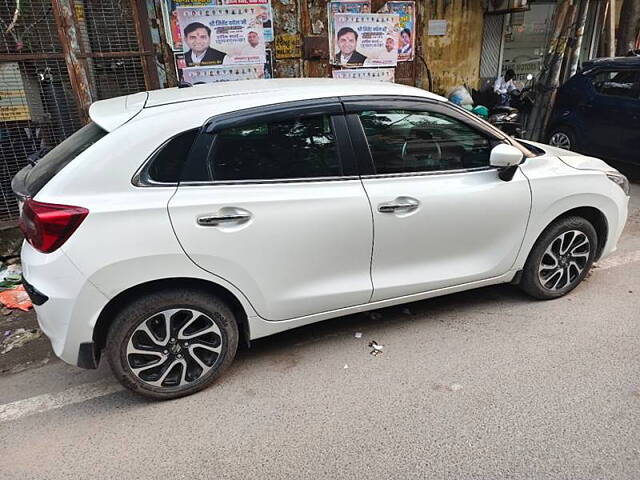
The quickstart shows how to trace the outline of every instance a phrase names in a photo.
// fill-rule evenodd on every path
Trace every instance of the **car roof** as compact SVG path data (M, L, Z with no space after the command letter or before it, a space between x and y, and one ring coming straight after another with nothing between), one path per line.
M582 68L584 71L596 68L640 68L640 56L630 56L628 57L606 57L593 59L583 63Z
M342 80L323 78L295 78L293 79L265 79L228 82L198 85L182 88L169 88L98 101L92 104L89 111L91 119L107 131L111 131L129 121L144 109L155 108L187 102L209 101L237 96L268 96L270 105L299 99L301 95L305 98L312 99L374 95L407 96L421 97L445 102L444 98L421 89L395 83L359 80Z

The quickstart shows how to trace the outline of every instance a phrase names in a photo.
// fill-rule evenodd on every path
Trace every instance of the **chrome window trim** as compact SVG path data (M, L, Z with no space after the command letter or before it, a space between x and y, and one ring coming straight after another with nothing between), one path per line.
M415 177L448 175L451 174L474 173L494 170L498 170L496 167L487 166L483 167L477 167L465 169L444 170L420 172L407 172L387 174L378 174L364 175L361 177L363 180L367 179L390 178Z
M336 176L334 177L307 177L287 179L246 180L224 181L198 181L182 182L178 185L179 187L188 186L216 186L249 185L272 184L305 183L312 183L346 181L360 181L360 176Z

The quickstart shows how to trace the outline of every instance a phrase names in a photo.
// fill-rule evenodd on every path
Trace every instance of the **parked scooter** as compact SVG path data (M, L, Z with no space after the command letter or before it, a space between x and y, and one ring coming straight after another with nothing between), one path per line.
M479 104L483 104L489 108L489 114L488 121L495 126L509 135L517 137L521 137L526 133L525 130L526 121L533 108L534 102L533 76L530 73L527 77L527 82L525 86L522 90L513 90L510 94L509 106L503 106L497 105L497 99L494 91L475 92L474 100Z

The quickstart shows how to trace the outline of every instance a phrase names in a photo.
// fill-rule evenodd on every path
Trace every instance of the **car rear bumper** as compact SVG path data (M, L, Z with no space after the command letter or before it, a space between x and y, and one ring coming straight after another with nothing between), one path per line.
M99 357L93 346L93 330L99 314L108 300L97 288L92 285L61 250L48 254L42 254L25 241L21 252L24 276L26 282L25 288L32 298L40 327L50 340L55 354L67 363L86 368L96 368Z

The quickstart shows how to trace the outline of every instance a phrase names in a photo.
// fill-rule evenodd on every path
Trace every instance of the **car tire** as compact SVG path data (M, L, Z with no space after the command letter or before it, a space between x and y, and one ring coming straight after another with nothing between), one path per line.
M563 126L553 128L548 136L547 141L549 145L567 150L575 151L577 147L577 141L576 136L572 129Z
M520 283L520 288L533 297L544 300L557 298L566 294L575 288L585 278L594 262L598 246L597 234L592 224L584 218L576 216L570 216L558 220L545 229L534 245L525 264Z
M131 302L117 314L108 334L105 352L114 375L123 386L132 391L152 399L163 400L176 398L192 394L211 385L233 361L237 348L239 335L237 322L231 309L217 297L201 291L185 289L177 289L151 293Z

